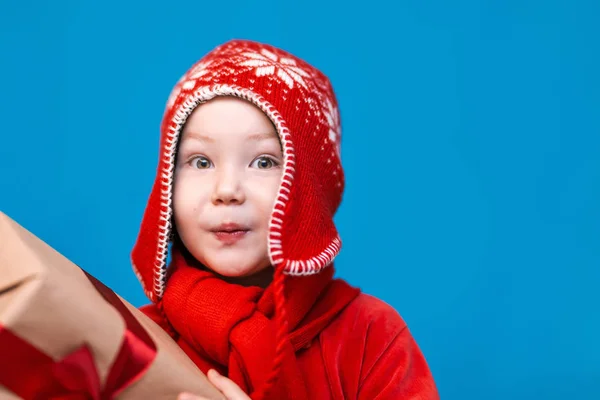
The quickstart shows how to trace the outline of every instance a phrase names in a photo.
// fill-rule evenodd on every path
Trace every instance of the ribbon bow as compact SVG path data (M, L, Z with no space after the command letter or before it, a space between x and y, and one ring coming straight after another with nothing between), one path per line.
M98 371L95 365L92 353L88 346L84 344L59 361L54 360L0 324L0 352L2 360L0 364L0 384L25 400L51 399L72 400L108 400L112 399L143 376L156 357L157 351L156 345L146 331L113 291L85 271L84 272L95 288L123 317L126 327L122 344L109 371L105 385L101 385Z

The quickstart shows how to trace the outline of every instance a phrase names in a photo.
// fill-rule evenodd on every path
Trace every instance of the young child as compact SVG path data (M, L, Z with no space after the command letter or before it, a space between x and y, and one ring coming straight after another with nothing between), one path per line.
M233 40L218 46L202 58L180 79L169 98L161 129L160 162L132 256L133 267L152 303L140 308L167 331L228 399L439 399L428 365L403 320L393 308L334 277L333 261L342 243L332 219L342 199L344 176L340 160L340 122L337 101L327 76L292 54L272 46L245 40Z

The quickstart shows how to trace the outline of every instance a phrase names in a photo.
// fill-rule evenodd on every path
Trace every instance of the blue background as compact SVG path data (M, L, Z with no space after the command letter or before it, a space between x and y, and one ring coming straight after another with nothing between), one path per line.
M0 209L91 272L137 306L146 302L128 261L156 167L160 118L171 86L192 63L215 46L231 38L255 39L286 48L320 68L331 78L340 99L343 128L343 160L347 176L347 191L337 219L345 246L337 262L339 275L395 306L409 324L430 365L443 399L600 399L600 296L597 291L600 280L600 26L600 1L415 1L354 3L327 1L174 2L128 1L41 1L21 2L2 0L0 11Z

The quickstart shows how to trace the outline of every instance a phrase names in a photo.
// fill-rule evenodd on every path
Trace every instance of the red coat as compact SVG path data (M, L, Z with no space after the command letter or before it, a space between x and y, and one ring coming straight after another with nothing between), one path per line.
M378 400L405 399L433 400L439 398L435 384L425 359L405 323L394 309L387 304L369 295L361 294L331 323L307 349L298 355L298 360L305 375L305 380L309 387L310 398L340 400L345 399Z

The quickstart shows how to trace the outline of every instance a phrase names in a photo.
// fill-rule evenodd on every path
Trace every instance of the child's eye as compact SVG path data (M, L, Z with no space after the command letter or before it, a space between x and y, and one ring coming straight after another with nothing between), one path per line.
M260 169L270 169L278 166L278 163L273 158L265 156L260 156L253 161L251 165L252 167Z
M211 161L205 157L201 156L197 156L197 157L192 158L189 162L192 167L199 169L207 169L211 167L212 165Z

